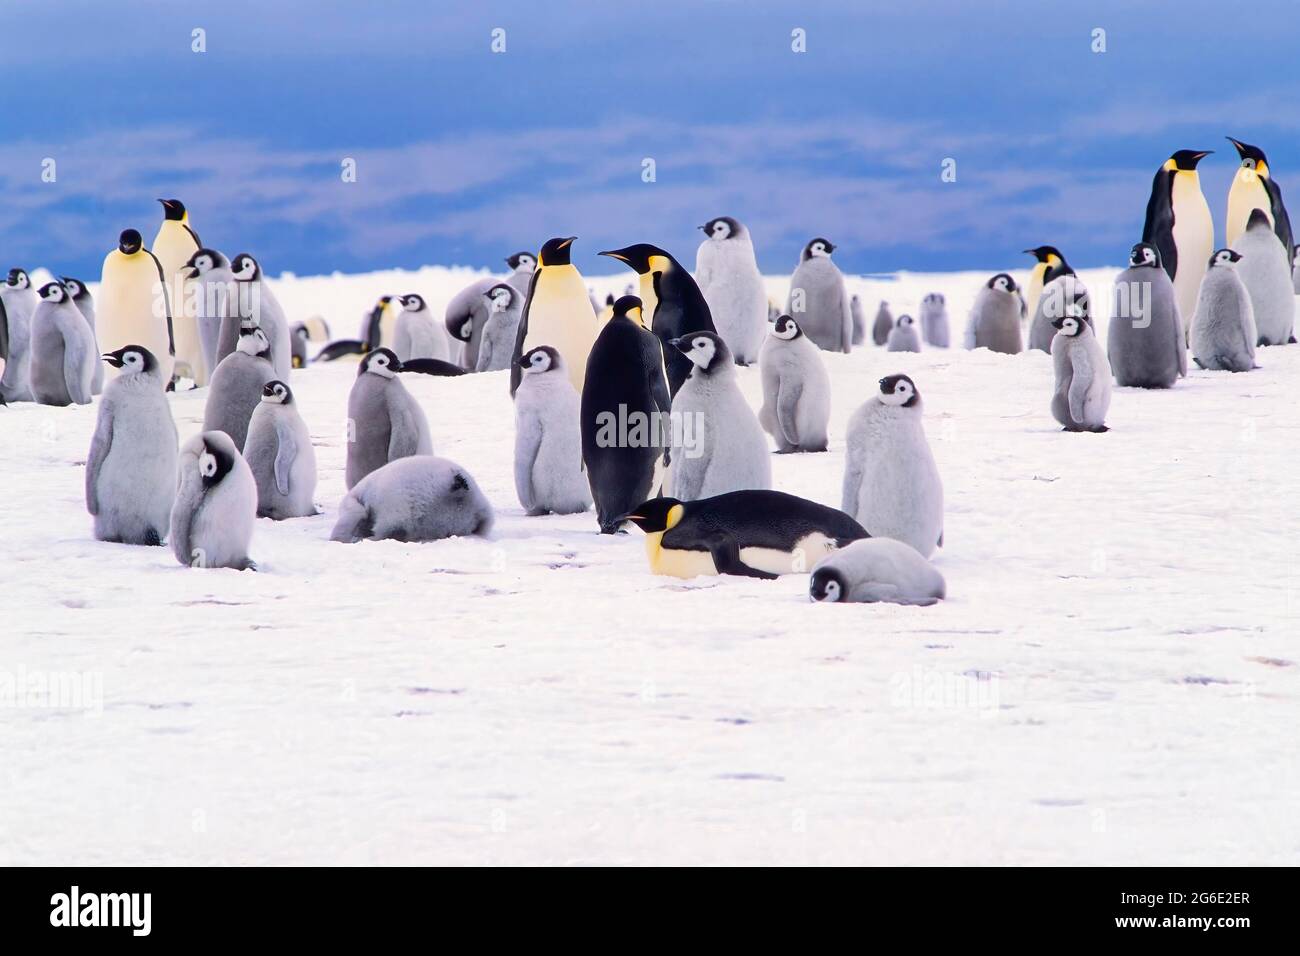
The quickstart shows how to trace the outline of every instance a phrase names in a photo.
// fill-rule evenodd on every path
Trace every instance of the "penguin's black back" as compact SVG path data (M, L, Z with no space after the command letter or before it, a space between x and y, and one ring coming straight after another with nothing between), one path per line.
M1271 176L1264 180L1265 189L1270 198L1271 211L1273 215L1275 232L1289 253L1294 249L1294 238L1288 214L1282 199L1280 187Z
M654 285L658 301L652 321L652 329L662 342L670 393L674 395L689 375L692 363L682 352L668 344L671 339L702 331L717 333L708 304L694 279L687 270L674 260L674 268L668 273L654 275Z
M1147 208L1142 241L1156 246L1160 254L1163 267L1171 279L1176 276L1178 255L1173 237L1174 215L1172 201L1173 178L1177 172L1161 168L1155 175Z
M708 550L707 543L719 533L730 535L740 548L755 547L791 551L800 539L813 532L819 532L841 543L868 537L868 532L854 519L841 511L794 495L772 490L742 490L683 504L684 514L680 521L663 535L662 544L665 548L687 550Z

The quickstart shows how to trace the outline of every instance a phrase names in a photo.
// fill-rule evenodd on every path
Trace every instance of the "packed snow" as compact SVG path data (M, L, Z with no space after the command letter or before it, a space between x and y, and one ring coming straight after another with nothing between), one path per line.
M252 550L259 573L181 568L168 550L94 542L82 482L97 407L0 409L5 638L0 663L0 864L426 863L1294 864L1299 856L1296 659L1296 405L1300 347L1261 349L1257 372L1197 372L1167 392L1116 388L1105 434L1064 434L1050 416L1051 358L941 349L901 355L868 345L848 355L825 354L834 388L830 453L773 457L775 487L838 507L845 422L885 373L908 372L917 383L946 494L945 548L936 554L949 599L931 608L810 604L807 577L673 579L649 575L641 532L599 537L593 515L525 518L512 488L513 419L505 372L446 379L403 377L429 415L436 453L467 467L499 511L493 537L422 544L328 542L343 484L346 399L356 365L311 366L291 379L320 461L319 517L258 524ZM417 272L279 279L274 288L292 319L323 314L337 337L352 337L378 294L421 292L436 311L478 272L429 268ZM870 324L880 299L912 315L926 292L946 293L954 344L985 273L851 278ZM182 443L201 428L203 389L171 398ZM1103 311L1114 269L1082 272ZM589 280L599 295L623 292L631 273ZM740 374L751 406L761 404L758 370ZM788 278L771 277L769 292L783 300Z

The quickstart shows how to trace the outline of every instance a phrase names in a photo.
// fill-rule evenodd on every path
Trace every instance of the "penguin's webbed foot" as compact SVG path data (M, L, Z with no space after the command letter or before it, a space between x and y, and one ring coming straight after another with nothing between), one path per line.
M258 567L254 561L250 558L246 558L237 566L237 570L258 572Z

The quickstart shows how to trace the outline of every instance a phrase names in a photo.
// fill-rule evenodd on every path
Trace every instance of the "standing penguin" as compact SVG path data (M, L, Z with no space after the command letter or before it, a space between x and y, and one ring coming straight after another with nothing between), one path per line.
M796 452L821 452L827 450L831 392L829 378L820 350L803 335L800 327L791 316L783 315L776 319L772 330L761 351L759 360L764 401L758 416L759 424L776 439L778 454Z
M227 352L232 349L239 323L238 294L228 258L217 250L202 248L194 253L179 271L180 278L197 280L186 284L185 311L193 313L205 374L208 380L224 354L220 354L221 331L223 327L234 328Z
M158 199L163 208L164 218L150 248L160 265L168 291L168 299L172 307L177 374L189 377L198 386L206 385L212 369L206 365L200 340L197 316L187 307L186 282L189 275L188 266L193 255L203 247L199 237L190 226L188 211L180 199Z
M1025 302L1013 278L1008 273L998 273L990 278L976 296L968 320L964 341L965 349L987 348L991 351L1006 354L1019 354L1023 349L1021 322Z
M392 349L402 362L418 359L432 358L446 361L449 356L448 344L442 329L438 328L422 296L415 294L400 296L399 301L402 309L394 332Z
M1066 306L1065 315L1052 320L1057 332L1051 347L1055 377L1055 390L1051 405L1052 414L1066 431L1104 432L1108 430L1104 423L1110 402L1112 373L1106 355L1096 337L1091 322L1087 320L1082 304L1076 302Z
M1237 272L1237 263L1243 258L1234 250L1225 248L1216 251L1211 259L1201 287L1191 328L1190 341L1193 357L1199 368L1240 372L1255 369L1255 353L1258 336L1250 295Z
M1229 191L1225 227L1226 245L1237 249L1237 240L1248 227L1251 213L1256 208L1261 209L1267 214L1268 220L1285 250L1291 250L1294 242L1289 216L1283 201L1280 187L1274 178L1264 152L1255 146L1227 137L1239 153L1240 163Z
M792 277L786 312L796 318L804 335L824 350L848 353L852 349L853 321L850 300L843 276L830 257L836 247L828 240L818 237L808 242L801 252L800 261Z
M43 405L64 406L71 404L85 405L92 401L92 384L97 357L93 333L63 285L58 282L49 282L38 291L40 300L32 319L30 362L30 387L35 401Z
M586 511L592 504L591 493L582 470L582 436L579 399L564 370L562 356L551 346L539 346L522 357L522 378L514 400L516 436L514 458L515 487L521 504L530 516L552 513L571 514Z
M625 248L599 253L623 261L638 273L640 294L645 322L659 338L662 346L670 393L674 396L690 373L692 366L690 360L668 344L671 340L697 332L716 332L710 308L695 279L667 252L651 244L639 243Z
M482 338L489 315L489 302L483 296L501 281L491 275L475 280L458 292L448 303L444 312L443 326L451 342L460 346L456 357L460 365L468 371L475 371ZM505 359L507 366L510 357L507 352ZM526 296L527 286L520 296ZM385 342L381 344L391 346L391 342ZM377 347L381 343L376 342L372 347Z
M617 533L634 506L660 491L664 454L670 442L670 396L664 369L662 346L657 336L645 327L640 298L624 295L614 304L614 315L605 325L592 348L581 398L582 456L596 509L601 534Z
M1072 271L1047 280L1034 311L1028 338L1028 349L1050 352L1056 329L1055 320L1066 314L1067 307L1076 302L1082 303L1084 319L1091 323L1091 311L1089 295L1085 286Z
M532 275L536 268L537 260L535 255L526 251L521 251L513 254L504 260L511 270L505 281L513 287L522 297L526 297L531 283Z
M921 341L913 318L909 315L904 314L899 316L887 340L886 349L890 352L921 352Z
M758 268L750 234L745 226L732 217L718 217L699 227L706 235L697 252L696 281L709 309L715 331L725 340L739 364L747 365L757 359L763 337L767 312L767 298L763 278Z
M878 392L856 410L849 421L842 493L842 510L856 519L870 535L901 540L927 558L943 541L943 491L940 476L924 432L921 399L914 382L907 375L897 374L880 379Z
M949 320L946 310L946 299L941 293L929 293L922 299L920 309L920 321L923 339L929 345L940 348L948 348L950 344Z
M66 290L89 326L94 342L95 356L100 354L95 328L95 311L92 295L82 280L69 277L60 277ZM104 378L103 362L94 361L95 368L92 378L92 395L102 394Z
M946 597L946 584L938 570L907 544L884 536L855 541L825 557L812 570L809 586L811 600L815 602L888 603L923 606L931 605Z
M345 475L346 485L350 490L367 475L391 461L413 455L432 455L433 449L428 423L422 409L397 376L403 366L391 349L380 348L366 354L359 365L357 377L351 390L348 403L348 450Z
M587 358L600 329L581 274L570 262L571 246L576 237L549 239L541 249L539 265L532 278L527 299L518 327L513 351L510 390L513 397L520 380L521 370L517 364L523 355L540 345L551 345L560 352L574 389L581 391L585 377Z
M142 545L161 546L167 534L177 481L178 435L164 390L166 384L155 356L142 346L128 346L103 356L104 361L123 371L106 387L99 405L95 430L86 464L85 493L87 510L94 518L94 535L97 540Z
M1073 273L1061 252L1055 246L1044 245L1023 251L1027 254L1033 255L1036 260L1025 288L1026 312L1030 314L1036 311L1038 302L1045 284L1061 275Z
M241 253L231 262L231 273L236 283L238 310L241 319L251 319L262 328L270 345L270 358L278 379L288 381L292 363L292 351L289 325L283 309L266 281L260 265L255 258L246 253ZM233 343L233 339L228 339L225 324L218 350L219 362L227 354L223 347L228 341Z
M248 553L256 518L257 490L252 473L230 436L222 431L207 430L188 441L180 454L176 495L170 518L170 541L175 557L184 566L202 568L230 568L238 570L257 570Z
M476 364L473 370L479 372L503 370L509 367L512 352L522 311L525 295L507 283L498 283L483 294L488 303L488 315L482 334Z
M331 541L353 543L365 539L410 542L434 541L454 536L485 535L492 529L494 510L471 475L456 463L427 454L419 454L395 460L372 472L350 489L340 503L337 522L331 534Z
M237 449L244 447L250 420L261 399L264 386L277 377L270 360L270 347L264 330L247 318L241 328L239 341L235 349L220 362L212 374L204 410L204 431L222 430L233 440Z
M866 330L865 317L861 300L859 295L853 294L850 301L850 309L852 324L852 330L851 345L856 346L862 345L865 340ZM769 320L775 320L776 316L770 316Z
M1284 246L1279 243L1266 211L1256 208L1250 212L1246 229L1233 244L1233 248L1242 258L1235 270L1250 295L1260 346L1282 345L1293 341L1296 304L1290 265Z
M1180 315L1185 319L1193 313L1198 291L1213 244L1213 223L1208 204L1201 190L1197 165L1211 151L1179 150L1172 155L1155 174L1147 207L1142 241L1157 247L1163 267L1173 281Z
M894 318L886 301L882 300L874 320L872 331L873 341L878 347L886 344L888 337L894 326Z
M166 280L159 262L144 246L140 232L128 228L120 234L118 247L109 253L104 261L96 311L99 348L115 350L132 343L145 347L157 358L164 381L172 382L175 348L171 310L166 288ZM117 372L109 372L110 379Z
M12 268L4 283L0 285L0 301L3 305L6 319L7 342L3 357L5 361L3 372L0 376L0 404L11 402L32 401L29 374L29 355L31 344L31 319L38 303L28 275L24 269Z
M734 360L723 339L715 333L698 332L673 340L670 344L688 357L693 365L691 374L673 399L672 410L679 427L674 429L670 451L671 466L667 478L667 493L681 500L695 500L744 489L767 489L772 485L768 445L762 429L740 390Z
M297 409L293 394L288 385L278 380L270 380L263 386L261 399L250 419L243 454L254 477L257 489L257 515L278 520L317 514L313 499L317 481L316 458L307 427Z
M1146 388L1170 388L1180 376L1186 376L1186 337L1172 282L1162 267L1158 249L1150 243L1141 242L1132 247L1129 258L1129 267L1118 276L1115 282L1113 307L1107 333L1107 351L1108 359L1118 385Z

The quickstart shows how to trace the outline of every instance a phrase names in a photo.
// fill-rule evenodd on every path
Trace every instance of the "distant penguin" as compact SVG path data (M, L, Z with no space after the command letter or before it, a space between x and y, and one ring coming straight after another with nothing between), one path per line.
M105 257L96 306L96 319L99 347L111 352L131 343L145 347L155 355L165 382L172 382L175 347L170 303L166 293L165 278L160 263L144 245L140 233L132 228L121 233L117 247ZM108 372L108 378L112 378L115 372Z
M873 342L878 346L883 346L887 343L888 337L894 326L894 318L886 301L882 300L875 317L872 329Z
M95 331L95 310L92 295L82 280L64 276L61 280L69 295L90 328L94 342L94 355L99 356L100 352ZM92 378L92 394L97 395L102 393L104 380L104 366L102 361L94 361L95 368Z
M222 356L219 345L223 324L229 329L230 343L226 351L232 350L240 318L238 307L238 294L228 258L218 251L205 247L195 252L187 263L178 271L181 278L191 281L185 287L186 301L184 305L186 311L193 313L206 377L208 381Z
M528 515L581 513L591 507L592 497L582 466L582 436L579 398L568 379L560 353L550 346L539 346L522 357L523 374L514 399L515 423L514 469L516 493Z
M204 431L223 430L234 442L237 449L244 447L250 420L261 399L264 386L277 377L270 359L270 348L264 329L245 319L236 348L219 363L212 374L204 410Z
M851 296L850 305L852 328L851 344L855 347L864 344L866 333L865 317L862 303L859 295L855 294ZM774 320L778 316L770 316L770 320Z
M1028 349L1050 352L1056 332L1055 320L1066 314L1067 307L1077 302L1082 304L1082 316L1090 324L1093 318L1088 290L1072 271L1050 279L1045 285L1034 312L1029 331Z
M395 460L372 472L351 488L340 503L337 522L331 534L331 541L354 543L364 539L409 542L427 542L455 536L486 535L492 528L494 515L492 507L471 475L454 462L427 454L420 454Z
M853 542L822 559L813 569L809 585L810 598L813 602L880 603L927 606L946 598L946 585L942 575L912 547L900 541L884 537L874 537Z
M392 349L401 361L406 362L415 359L438 359L447 362L450 354L444 329L438 327L422 296L415 294L407 294L399 298L402 309L395 328Z
M1294 340L1294 330L1296 305L1291 266L1284 246L1279 243L1266 211L1256 208L1250 214L1246 229L1233 244L1233 248L1242 258L1235 270L1250 295L1260 346L1284 345Z
M206 430L186 443L180 454L176 495L171 513L169 538L174 555L183 566L199 568L228 568L240 570L257 570L248 553L256 519L257 491L252 473L230 436L223 431Z
M95 365L99 364L92 330L61 282L50 282L41 287L38 294L40 301L32 317L29 380L34 402L50 406L85 405L92 401L92 387Z
M475 280L459 291L448 303L444 311L443 324L447 337L455 347L456 360L468 371L475 371L483 333L488 319L490 303L485 297L486 293L502 281L492 276L487 276ZM507 367L511 357L507 354L506 359ZM527 294L526 287L523 296Z
M176 374L188 377L198 386L206 385L211 371L204 359L196 316L187 306L186 283L188 276L187 266L193 255L203 247L199 237L190 226L188 211L180 199L158 199L163 208L164 218L150 248L154 256L158 259L168 290L168 299L171 304L176 351Z
M842 492L842 511L853 516L872 536L893 538L909 545L926 558L943 542L944 521L942 483L924 431L922 402L914 381L908 375L896 374L880 379L878 391L854 412L849 421Z
M808 242L802 250L799 264L792 276L786 312L796 318L804 335L824 350L848 353L852 349L853 323L850 299L842 274L830 257L836 247L828 240L818 237Z
M1249 293L1237 272L1237 263L1243 258L1234 250L1225 248L1216 251L1212 257L1200 290L1191 327L1190 344L1194 359L1199 368L1240 372L1255 369L1255 356L1258 334Z
M289 324L283 309L265 279L261 266L254 257L242 252L231 262L231 275L235 278L240 319L253 319L264 331L270 346L270 358L278 379L288 382L292 363L292 353ZM219 343L219 361L224 358L223 343Z
M362 360L348 400L348 447L345 476L346 486L351 489L368 474L396 459L416 455L433 455L432 441L426 416L416 400L397 377L403 366L391 349L381 348L370 352Z
M946 309L946 299L942 293L929 293L922 299L920 307L920 322L923 340L926 344L939 348L948 348L950 344L950 334L949 321Z
M587 357L595 341L599 328L582 276L570 262L571 245L576 237L549 239L542 248L538 268L534 273L517 331L515 346L512 351L511 396L517 388L522 373L517 364L524 354L541 345L551 345L562 355L572 385L580 392L585 378Z
M1290 221L1279 186L1263 151L1258 147L1227 137L1239 153L1240 163L1229 191L1225 229L1227 245L1237 250L1237 241L1247 228L1252 210L1263 209L1285 251L1292 249L1294 242Z
M646 549L652 573L682 578L723 574L769 579L788 573L804 573L834 549L869 536L859 523L841 511L775 490L743 490L688 503L666 496L642 501L625 516L646 533Z
M317 315L302 321L295 322L291 327L291 351L293 368L298 369L306 367L310 360L309 351L312 342L328 342L330 333L328 324L321 316Z
M921 342L916 325L915 320L909 315L904 314L899 316L887 340L886 349L890 352L921 352Z
M695 500L744 489L766 489L771 487L770 453L764 432L741 392L733 358L723 339L715 333L695 332L669 343L688 357L694 368L672 401L673 417L681 427L674 429L670 450L671 463L665 492L681 500Z
M1013 278L1008 273L998 273L987 281L976 297L969 316L964 339L965 349L987 348L991 351L1006 354L1019 354L1023 349L1021 318L1025 303Z
M166 384L154 355L144 347L128 346L103 356L104 361L123 371L107 385L98 406L96 426L86 464L85 493L87 510L94 519L94 535L97 540L129 544L159 546L166 539L177 483L178 435L165 392Z
M0 403L32 401L29 374L29 356L31 344L31 320L37 305L37 299L27 272L17 267L9 270L6 280L0 287L0 300L3 304L6 321L7 338L4 369L0 379Z
M620 530L625 516L635 505L658 492L663 482L663 458L671 440L670 399L659 338L645 327L640 298L625 295L615 302L613 317L606 323L591 350L581 402L582 456L597 514L601 534L613 534Z
M1113 305L1107 333L1107 355L1116 383L1121 386L1148 388L1170 388L1180 376L1186 376L1186 334L1178 308L1173 284L1161 265L1158 248L1143 241L1133 246L1129 258L1129 267L1116 278Z
M1027 314L1034 314L1044 285L1062 274L1074 274L1061 252L1055 246L1043 245L1023 251L1035 257L1035 264L1031 270L1029 280L1024 289Z
M1155 173L1141 241L1156 247L1160 254L1162 266L1173 281L1180 314L1185 320L1193 313L1201 280L1205 273L1205 265L1213 248L1213 224L1209 207L1201 190L1197 165L1210 151L1178 150Z
M535 255L526 251L521 251L513 254L504 260L511 270L505 281L513 287L522 297L526 297L530 286L533 272L536 270L537 260Z
M1087 320L1081 303L1075 302L1066 306L1064 315L1053 320L1053 326L1057 331L1051 347L1055 379L1055 390L1051 405L1052 416L1068 431L1106 432L1105 418L1110 404L1112 372L1106 356L1096 336L1091 322Z
M670 395L675 395L693 367L690 360L668 344L671 340L696 332L716 332L709 306L694 278L671 254L653 245L640 243L625 248L599 253L625 263L638 273L644 321L661 342Z
M397 320L401 312L400 297L387 294L380 296L372 307L364 316L358 342L365 344L363 348L357 351L358 355L375 348L384 347L391 348Z
M479 372L495 371L508 369L526 294L507 283L497 283L483 294L488 306L488 313L479 348L476 365L473 370Z
M1296 294L1300 296L1300 245L1296 245L1293 249L1292 256L1292 265L1293 287Z
M695 280L708 306L715 331L725 340L739 364L747 365L756 360L763 340L767 313L767 299L764 281L757 265L754 249L748 229L733 217L718 217L700 226L706 235L697 252Z
M803 335L796 321L786 314L776 319L773 328L760 353L760 365L763 401L758 418L761 426L776 439L778 453L827 451L831 393L829 376L819 349Z
M316 457L308 429L299 412L292 392L287 384L273 379L263 386L261 398L250 419L243 452L257 487L257 516L279 520L318 514L313 500L317 481Z

